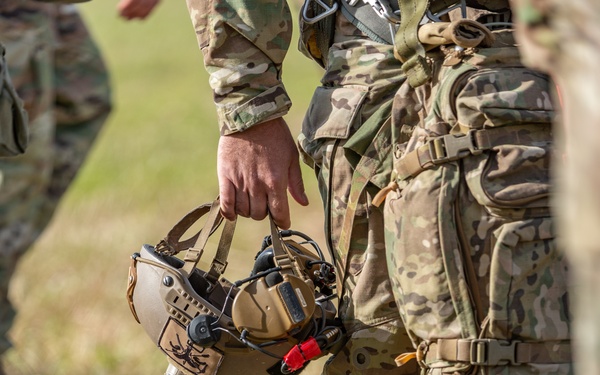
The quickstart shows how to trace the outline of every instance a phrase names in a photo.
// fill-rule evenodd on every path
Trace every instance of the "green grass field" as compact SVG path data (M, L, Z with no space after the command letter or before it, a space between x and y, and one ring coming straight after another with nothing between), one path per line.
M104 52L111 71L115 98L115 109L88 161L62 203L47 231L22 260L11 287L11 296L20 313L11 333L15 346L4 359L8 373L14 375L79 374L163 374L167 361L131 315L124 295L130 255L145 243L156 244L180 217L197 205L211 201L217 195L216 162L217 127L211 93L184 1L163 1L147 21L128 22L117 18L116 1L95 0L80 7ZM295 105L287 119L294 133L298 133L303 114L319 77L319 67L295 51L296 38L284 69L284 78ZM247 275L253 258L269 228L268 223L241 219L234 240L231 261L226 277L234 280ZM321 204L311 170L303 167L307 192L312 203L307 209L293 203L293 228L309 234L323 246Z

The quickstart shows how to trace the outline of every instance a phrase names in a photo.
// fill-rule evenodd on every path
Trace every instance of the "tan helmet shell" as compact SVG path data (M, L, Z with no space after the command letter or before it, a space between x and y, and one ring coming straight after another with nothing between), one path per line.
M137 283L132 295L132 300L138 320L154 343L164 352L169 362L185 374L234 374L246 375L250 367L254 373L266 373L267 369L276 364L278 360L255 350L250 349L228 334L222 334L217 344L211 348L204 348L191 342L188 338L185 328L197 314L207 314L218 318L221 326L236 331L233 321L195 291L189 280L182 275L176 265L184 263L174 257L162 257L155 253L152 246L144 245L139 254L143 260L137 259L136 263ZM296 343L285 341L268 349L275 354L282 356ZM214 289L225 291L225 287L218 286ZM203 271L196 269L200 277Z

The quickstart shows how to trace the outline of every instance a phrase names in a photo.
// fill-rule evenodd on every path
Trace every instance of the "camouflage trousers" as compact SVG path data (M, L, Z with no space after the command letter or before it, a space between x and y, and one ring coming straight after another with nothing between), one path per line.
M442 67L445 55L441 51L431 56L436 62L432 82L416 89L404 86L395 98L394 129L405 128L394 135L397 141L394 166L397 188L388 195L384 211L389 270L397 303L408 332L417 350L415 354L424 373L435 375L465 373L490 374L571 374L570 321L568 290L568 265L555 240L554 220L550 208L552 184L550 173L553 145L551 122L555 115L550 93L552 86L548 76L522 66L510 32L498 32L495 46L467 52L460 60ZM477 146L476 151L450 155L454 141L469 137ZM406 129L413 125L412 134Z
M19 259L32 245L48 224L61 198L76 175L111 109L109 78L99 50L88 31L74 5L59 5L17 0L6 0L0 7L0 41L6 46L9 69L18 93L23 100L30 119L30 144L26 153L17 157L0 159L0 353L11 347L7 335L15 316L15 312L8 298L9 283Z
M364 123L376 113L381 104L392 99L395 91L403 80L399 62L393 56L392 46L374 43L338 13L334 42L329 51L327 69L321 81L323 85L317 88L306 116L299 142L304 161L314 169L324 203L326 236L329 241L328 246L335 260L338 278L339 313L347 333L347 342L340 352L331 357L324 369L324 374L378 374L391 372L405 374L414 373L416 368L399 370L393 362L397 355L412 348L401 321L393 296L386 266L382 211L370 204L370 193L363 189L351 189L355 165L354 159L348 156L345 146L355 136L360 136L360 130Z

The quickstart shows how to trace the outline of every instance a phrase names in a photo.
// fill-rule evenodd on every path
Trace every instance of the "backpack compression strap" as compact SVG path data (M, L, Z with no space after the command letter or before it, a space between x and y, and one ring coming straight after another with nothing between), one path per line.
M427 344L422 343L415 353L406 353L396 357L396 363L400 366L415 358L419 358L421 363L425 365L441 361L468 363L475 366L517 365L525 363L532 364L553 364L568 363L572 361L571 345L569 340L544 342L526 342L518 340L482 339L438 339L437 341Z

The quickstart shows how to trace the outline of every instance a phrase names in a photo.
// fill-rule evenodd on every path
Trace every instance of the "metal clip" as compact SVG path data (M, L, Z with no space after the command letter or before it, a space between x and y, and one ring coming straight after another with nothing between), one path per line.
M400 24L400 14L395 12L392 8L388 0L363 0L364 3L370 5L380 18L384 19L391 23L396 24Z
M321 0L308 0L303 5L302 15L304 22L309 24L313 24L335 13L338 8L338 4L334 2L331 7ZM308 16L309 7L310 1L312 1L324 10L324 12L318 14L313 17Z
M220 277L225 271L227 267L228 263L227 261L222 261L218 259L213 259L209 273L211 275L215 273L217 274L216 278Z
M422 24L430 22L444 22L440 18L455 9L461 9L461 18L467 18L467 12L466 0L457 0L454 4L444 7L440 9L432 9L437 3L433 1L427 11L421 23ZM440 4L444 5L444 2L440 2Z
M471 364L479 366L515 365L521 364L517 360L517 351L516 345L522 342L517 340L512 341L492 339L476 339L471 340L470 351L470 356Z

